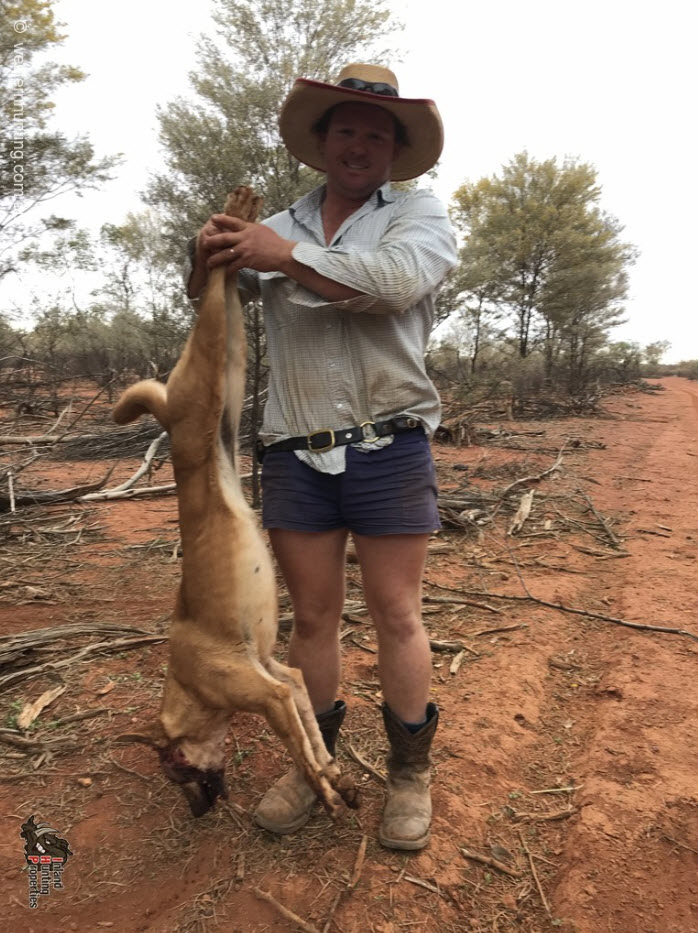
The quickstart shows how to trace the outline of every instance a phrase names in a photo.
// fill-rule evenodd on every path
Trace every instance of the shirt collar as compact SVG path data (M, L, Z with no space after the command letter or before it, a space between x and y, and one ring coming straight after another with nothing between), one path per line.
M326 186L322 184L296 201L289 209L295 220L306 225L312 216L316 214L319 210L325 195ZM363 206L377 207L381 204L395 201L396 195L392 188L390 181L386 181L383 185L376 189Z

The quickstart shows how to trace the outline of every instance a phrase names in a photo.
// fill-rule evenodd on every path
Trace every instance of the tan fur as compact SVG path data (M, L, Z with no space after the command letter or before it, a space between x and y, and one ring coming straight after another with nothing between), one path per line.
M332 816L344 809L340 794L353 805L355 795L324 746L300 672L277 663L271 656L277 633L277 596L273 566L253 513L243 494L234 458L244 387L246 348L242 310L235 283L220 267L211 271L193 332L165 388L154 381L140 382L123 393L112 414L118 423L127 423L149 410L169 432L177 489L182 550L182 578L170 633L170 658L160 719L171 748L197 770L223 769L225 736L231 711L242 710L263 714ZM238 188L226 201L225 213L254 221L260 203L249 188ZM222 434L233 438L233 451L220 440Z

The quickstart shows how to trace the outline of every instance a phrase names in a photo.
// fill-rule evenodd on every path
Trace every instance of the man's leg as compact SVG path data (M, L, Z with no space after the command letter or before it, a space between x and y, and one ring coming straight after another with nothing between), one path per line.
M367 536L353 534L361 570L367 606L376 627L379 648L378 661L379 673L384 699L393 712L404 722L419 723L424 721L431 676L431 656L429 642L421 619L421 590L428 538L426 534Z
M302 532L271 528L269 535L272 547L290 594L294 616L294 623L289 648L289 665L301 669L315 713L321 713L331 708L335 700L339 682L339 631L345 596L345 557L347 529L339 529L323 532Z
M269 531L270 541L290 594L294 613L294 622L289 651L289 665L301 669L325 744L332 755L338 731L344 716L344 704L335 703L340 671L339 630L344 602L346 528L322 532L302 532L276 528ZM255 821L265 829L280 834L292 833L306 823L317 796L294 767L268 790L254 814Z
M383 719L390 746L386 803L379 832L380 843L390 848L405 850L422 849L429 841L431 817L430 776L430 749L438 719L436 704L428 702L431 673L431 657L429 643L421 618L421 588L428 534L407 534L370 537L354 534L354 538L361 567L367 604L376 626L379 649L379 672L384 698Z

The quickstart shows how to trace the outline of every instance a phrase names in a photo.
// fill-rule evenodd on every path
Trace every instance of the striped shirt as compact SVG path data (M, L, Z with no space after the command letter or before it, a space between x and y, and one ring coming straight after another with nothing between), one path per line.
M261 295L263 304L271 382L260 437L267 443L328 428L339 429L402 415L416 417L431 437L440 420L440 401L435 387L427 375L424 358L433 318L434 293L457 261L455 238L444 205L427 190L397 191L386 182L338 228L329 247L325 242L321 214L324 186L314 190L287 210L263 221L282 237L297 242L292 257L322 275L363 293L348 300L329 302L279 272L260 273L243 269L238 278L243 299ZM324 473L341 473L345 468L345 446L324 453L296 452L300 459ZM358 445L369 451L382 443Z

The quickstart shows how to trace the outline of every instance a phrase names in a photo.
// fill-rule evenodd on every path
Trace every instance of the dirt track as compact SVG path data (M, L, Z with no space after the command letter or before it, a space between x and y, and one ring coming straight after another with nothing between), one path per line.
M468 648L457 673L449 673L453 654L435 654L434 696L443 713L435 755L434 836L428 849L412 857L384 851L374 841L382 794L378 782L347 756L350 745L381 769L383 750L372 629L355 618L347 627L344 680L350 713L340 746L340 760L363 784L365 801L358 817L335 827L319 812L300 836L277 840L253 828L247 815L285 760L261 721L236 716L231 733L229 777L232 806L194 823L144 746L117 746L113 738L147 723L156 714L167 650L159 644L75 665L65 677L66 691L25 736L39 743L32 748L0 743L4 775L23 775L0 784L0 862L7 929L44 929L48 921L70 931L263 931L296 929L252 893L256 886L270 893L319 931L351 933L544 931L557 929L571 933L691 933L698 930L697 642L684 635L650 633L525 602L500 600L494 594L522 596L521 579L538 599L630 621L698 632L698 384L667 378L664 393L620 395L607 402L605 417L519 425L544 431L538 453L478 447L434 449L443 487L503 485L546 468L567 439L561 476L536 486L537 523L514 539L484 525L480 537L447 530L441 536L453 549L429 560L426 591L432 599L466 599L490 606L428 603L440 612L426 617L432 638L461 638ZM0 591L0 631L4 634L71 623L118 622L163 632L176 584L174 499L95 504L78 515L81 537L67 549L59 536L51 562L27 559ZM68 838L74 854L64 873L65 890L40 899L38 910L28 911L20 823L33 813ZM56 682L45 676L0 694L0 727L9 728L22 701L34 699ZM600 545L592 513L571 522L565 496L581 488L619 541ZM41 474L48 486L99 476L104 464L57 464L51 477ZM507 862L515 877L463 857L461 847ZM347 888L363 835L369 838L360 882L352 893ZM86 710L99 716L50 729L52 722ZM63 507L51 512L51 527L77 511Z

